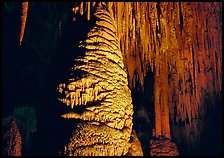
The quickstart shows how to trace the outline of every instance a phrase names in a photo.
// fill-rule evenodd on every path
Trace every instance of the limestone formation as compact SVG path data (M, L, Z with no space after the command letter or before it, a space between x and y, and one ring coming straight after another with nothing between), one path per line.
M80 70L85 73L78 80L71 76L69 80L62 83L58 86L59 91L63 96L57 99L71 108L71 111L61 116L64 118L71 118L86 121L77 127L84 130L87 127L96 128L100 126L113 130L125 130L120 133L128 133L124 142L128 144L132 126L132 116L133 112L131 102L130 89L134 90L137 84L141 86L136 88L145 96L149 90L146 85L147 81L146 76L152 73L153 83L153 105L149 104L146 106L154 108L155 120L149 120L155 124L155 138L165 137L169 140L173 139L178 145L187 144L185 149L191 151L195 149L193 146L201 141L208 126L206 120L210 114L221 109L215 100L222 92L222 9L221 2L108 2L101 3L102 7L96 6L100 3L93 2L76 2L72 11L90 21L96 18L96 23L87 35L86 39L82 40L79 45L80 49L85 49L85 55L75 59L75 63L84 63L80 65L74 63L73 72ZM66 146L66 153L78 155L73 149L72 142ZM24 22L27 16L23 16L20 40L20 45L22 40L25 26ZM82 136L81 131L72 136L73 140L79 135ZM27 8L28 3L24 2L24 13L27 12ZM76 110L84 107L85 110L79 114ZM122 153L123 155L127 152L126 147ZM77 149L78 152L83 149ZM107 153L107 150L101 153ZM75 18L72 19L76 22Z
M179 156L179 152L178 152L176 144L169 139L168 138L164 138L160 137L161 138L154 138L150 140L150 155L153 156Z
M113 18L111 16L104 3L97 3L94 14L96 21L93 27L86 36L84 40L80 41L79 48L85 49L84 55L74 59L74 67L72 68L72 72L79 71L85 72L85 75L82 75L80 79L75 80L74 75L70 77L68 84L63 83L59 84L58 90L62 95L62 97L57 99L71 108L71 112L61 115L64 118L80 119L84 121L75 128L70 140L66 146L65 144L64 154L72 156L73 155L111 155L126 155L130 146L129 142L132 129L132 121L133 109L131 96L131 92L128 87L127 73L124 68L123 59L118 40L116 29ZM81 113L76 112L75 109L79 109L84 107L84 111ZM75 64L80 62L84 64Z
M141 143L138 138L136 133L135 130L132 130L131 137L130 141L129 141L131 145L128 152L126 156L143 156L143 152L142 148Z
M145 79L149 71L150 66L154 78L153 95L155 111L155 132L157 138L161 136L171 139L170 128L175 131L173 134L174 140L177 140L179 144L183 143L187 143L192 151L193 149L193 144L200 141L200 138L203 134L204 129L203 125L197 126L198 122L205 120L208 111L215 108L214 103L214 99L221 91L221 84L222 78L221 73L222 53L221 39L222 25L220 25L222 8L221 3L215 2L197 3L199 2L105 2L108 8L115 21L115 27L118 33L117 36L124 59L124 65L127 70L129 77L129 86L132 91L135 87L137 81L141 85L144 94ZM79 12L83 15L91 18L92 8L97 3L91 2L80 2ZM179 130L179 125L184 125L183 130ZM208 104L205 100L209 101L212 104ZM89 10L87 6L91 6ZM181 139L181 135L185 136ZM193 132L196 136L192 135Z
M21 19L21 23L20 38L20 42L19 40L21 46L22 43L25 30L26 23L28 10L28 2L22 2L22 10Z
M16 121L17 120L13 119L10 121L8 126L9 126L4 134L2 147L3 147L3 155L8 156L21 156L22 144L22 138L16 123Z

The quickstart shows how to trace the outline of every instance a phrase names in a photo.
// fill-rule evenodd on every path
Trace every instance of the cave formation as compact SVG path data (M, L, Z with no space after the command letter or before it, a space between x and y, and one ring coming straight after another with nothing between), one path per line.
M94 134L90 129L97 129L99 135L105 132L112 133L112 136L124 134L127 149L122 153L112 152L116 155L149 155L153 156L170 155L221 155L222 119L222 101L221 97L222 87L222 2L108 2L102 3L113 20L103 17L104 20L108 21L116 32L118 46L121 54L121 58L112 57L124 70L127 76L127 90L117 92L115 107L121 105L126 100L119 98L119 92L124 98L130 92L131 101L133 105L133 115L131 119L133 125L126 125L129 129L128 134L115 130L123 127L122 119L110 122L106 119L99 119L101 123L97 123L95 115L90 117L83 108L77 108L79 115L73 112L62 116L66 118L71 117L82 120L80 125L73 119L68 120L60 118L61 113L75 110L77 105L85 103L88 108L88 102L99 103L93 99L87 97L91 88L87 84L95 84L93 78L83 80L87 75L81 71L73 72L69 69L74 63L82 63L86 60L78 60L83 51L77 50L80 41L88 39L96 18L94 14L97 2L53 3L39 3L35 2L25 3L10 3L3 3L3 103L3 114L6 115L18 104L37 102L39 111L37 133L34 137L30 151L26 154L58 154L59 150L69 139L75 126L80 131L87 129ZM69 91L76 86L80 88L85 99L71 101L58 99L73 108L66 107L57 102L58 93L56 87L60 84L58 90L65 88L62 82L68 82L69 74L74 77L77 82L68 86ZM92 88L93 93L103 86L109 95L114 86L119 89L119 81L117 80L118 86L109 80L105 82L111 84L111 87L103 83L98 87ZM91 67L94 74L94 63L102 58L93 59L90 55L84 58L94 62L86 67ZM119 78L120 71L115 71L113 76ZM92 124L84 122L95 119L96 122ZM32 148L40 147L41 151L32 150ZM118 119L111 112L110 118ZM67 90L66 94L80 96L75 93L71 94ZM45 145L40 143L47 138ZM99 107L98 111L106 113ZM109 141L116 139L109 137ZM7 101L12 96L13 100ZM105 67L109 71L110 67ZM89 152L87 147L85 152ZM13 76L17 76L16 80Z

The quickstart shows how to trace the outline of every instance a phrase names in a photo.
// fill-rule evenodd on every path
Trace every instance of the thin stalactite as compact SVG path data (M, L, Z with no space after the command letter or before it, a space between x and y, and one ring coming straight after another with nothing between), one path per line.
M21 46L23 39L25 31L26 24L27 18L28 8L29 2L22 2L22 7L21 18L21 22L20 37L20 42L19 40Z

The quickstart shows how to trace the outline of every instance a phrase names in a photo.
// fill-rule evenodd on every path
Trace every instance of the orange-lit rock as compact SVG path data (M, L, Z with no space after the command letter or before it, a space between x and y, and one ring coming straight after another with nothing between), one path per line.
M135 130L132 130L130 141L129 141L131 145L126 156L143 156L143 152L142 149L141 144L136 134Z
M26 23L28 10L28 2L22 2L22 10L21 19L21 23L20 38L20 42L19 40L21 46L22 42L25 30Z
M3 155L8 156L21 156L22 144L22 140L21 135L17 126L16 121L15 119L12 119L9 123L7 130L4 135L3 140L2 149L3 147Z
M169 139L167 138L158 137L160 138L154 138L150 140L150 155L153 156L179 156L179 152L178 152L176 144Z
M144 79L147 73L147 66L150 65L154 75L154 95L155 117L155 125L157 138L160 135L171 139L170 130L171 126L173 133L174 141L179 140L178 144L185 143L189 145L190 150L194 150L194 144L197 144L205 131L205 125L201 122L205 121L206 117L210 109L221 109L215 105L214 101L217 95L221 94L222 66L222 47L221 43L222 25L222 21L221 17L222 9L221 3L215 2L200 3L196 2L118 2L112 4L112 8L119 34L121 49L124 54L124 62L128 71L130 88L133 89L137 80L143 88L144 83ZM176 131L181 123L185 124L180 133ZM183 133L184 139L179 139Z

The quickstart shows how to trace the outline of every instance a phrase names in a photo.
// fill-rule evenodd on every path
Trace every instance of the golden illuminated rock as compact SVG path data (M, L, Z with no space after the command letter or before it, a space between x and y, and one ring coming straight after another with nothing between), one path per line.
M80 123L76 128L72 134L72 136L69 141L64 150L64 155L73 156L100 156L105 155L109 156L120 155L125 155L130 147L130 145L127 141L129 136L130 138L129 128L124 128L120 130L113 128L101 123L97 124L95 124L92 122L88 122L84 123Z
M73 71L83 71L87 73L78 80L73 80L74 76L71 76L68 84L59 83L58 91L62 94L62 98L57 99L73 109L79 109L81 106L85 108L84 112L80 114L74 111L62 115L63 118L67 118L80 119L85 121L84 123L80 123L74 130L75 130L69 142L65 147L64 155L69 155L112 155L125 155L128 151L130 144L129 142L132 129L132 121L133 109L132 105L131 92L128 87L127 73L124 68L122 52L121 53L114 21L110 14L103 3L97 3L94 14L96 21L93 27L86 36L86 38L79 43L79 48L85 49L84 55L74 59L75 61ZM81 62L84 64L76 64L76 62Z

